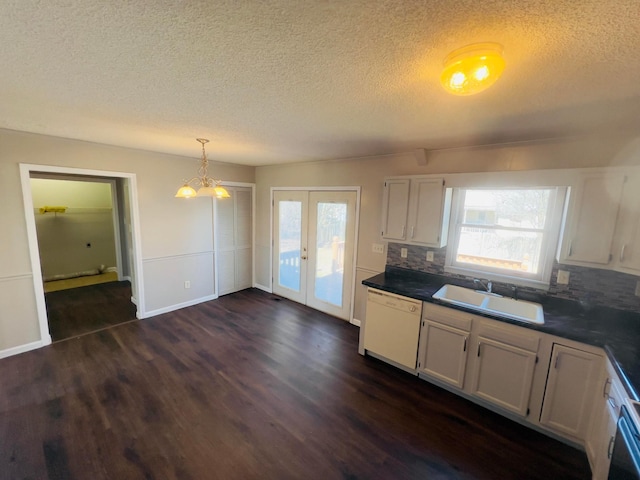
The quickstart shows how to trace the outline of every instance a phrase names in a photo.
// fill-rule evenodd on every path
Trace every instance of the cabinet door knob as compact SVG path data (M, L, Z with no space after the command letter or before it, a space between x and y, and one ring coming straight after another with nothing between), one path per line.
M302 260L306 260L307 258L307 256L302 256L301 258Z
M464 337L463 352L466 352L467 348L467 337Z

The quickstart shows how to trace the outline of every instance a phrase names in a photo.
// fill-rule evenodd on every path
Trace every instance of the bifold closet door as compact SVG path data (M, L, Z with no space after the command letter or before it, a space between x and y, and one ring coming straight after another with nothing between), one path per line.
M252 287L252 189L247 187L226 187L232 197L227 199L217 199L216 212L217 217L216 222L218 274L218 294L223 295Z

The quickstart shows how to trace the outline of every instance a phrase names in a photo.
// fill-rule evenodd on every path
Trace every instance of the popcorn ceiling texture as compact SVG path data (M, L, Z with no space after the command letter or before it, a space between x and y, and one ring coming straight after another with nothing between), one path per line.
M193 138L200 136L212 139L206 150L214 160L255 165L375 155L454 146L563 136L609 125L638 123L640 62L640 26L637 0L476 1L472 0L311 0L123 1L3 0L0 4L0 128L5 128L197 157L199 152ZM438 83L444 57L453 50L470 43L492 41L503 44L507 70L495 86L479 95L462 99L446 93Z
M640 297L635 296L636 283L640 278L633 275L606 270L558 264L554 263L548 296L562 298L577 301L586 306L603 306L632 311L640 311ZM389 243L387 251L387 265L455 278L470 279L470 277L449 273L445 273L444 268L446 253L446 247L439 249L434 248L394 243ZM569 285L558 285L556 281L559 268L570 272ZM510 285L494 281L495 288L509 291ZM536 294L540 291L526 287L518 287L518 291ZM426 262L426 254L429 250L434 252L434 262ZM407 248L408 258L401 258L401 248Z

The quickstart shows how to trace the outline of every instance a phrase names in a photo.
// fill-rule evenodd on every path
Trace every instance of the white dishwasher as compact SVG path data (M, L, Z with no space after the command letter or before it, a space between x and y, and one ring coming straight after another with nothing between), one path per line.
M366 319L364 331L364 349L410 369L416 369L418 344L422 309L422 302L398 295L369 288L367 302Z

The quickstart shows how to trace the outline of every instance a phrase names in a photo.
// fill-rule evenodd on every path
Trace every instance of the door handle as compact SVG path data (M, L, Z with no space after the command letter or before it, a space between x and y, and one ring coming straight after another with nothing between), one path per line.
M607 452L607 458L610 459L612 455L613 451L613 446L615 441L615 437L613 436L611 436L609 442Z
M604 384L603 389L603 397L606 398L608 397L608 392L609 392L607 387L611 384L611 379L609 378L607 378Z
M626 244L623 244L620 252L619 261L622 262L624 261L625 250L626 248Z
M413 238L414 238L414 232L415 226L412 226L411 228L411 232L410 237Z
M463 352L466 352L467 348L467 337L464 337Z

